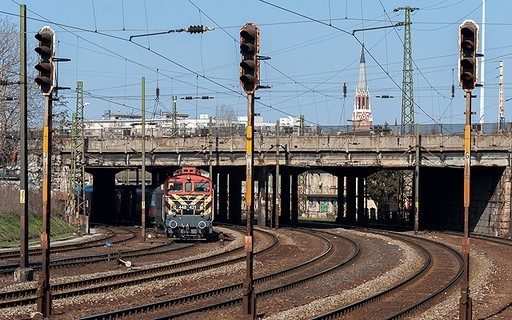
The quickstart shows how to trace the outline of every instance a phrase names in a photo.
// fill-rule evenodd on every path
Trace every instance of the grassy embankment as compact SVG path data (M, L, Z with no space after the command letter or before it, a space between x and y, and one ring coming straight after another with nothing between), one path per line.
M20 235L20 214L19 193L18 188L2 186L0 190L0 247L15 245L19 245ZM42 209L41 193L35 192L29 195L28 203L29 207L29 217L28 221L29 229L28 231L30 243L39 243L39 236L42 231L42 217L41 213ZM62 215L63 209L63 205L62 201L52 200L52 213L50 230L52 240L71 236L76 231L74 227L70 225L64 220Z

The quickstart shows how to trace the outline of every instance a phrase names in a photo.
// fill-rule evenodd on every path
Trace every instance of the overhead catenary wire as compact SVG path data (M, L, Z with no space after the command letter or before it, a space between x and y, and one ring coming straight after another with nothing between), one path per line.
M221 29L232 39L237 43L239 42L238 40L233 37L226 31L215 21L196 5L190 0L188 1L192 4L211 21L217 26ZM267 63L270 67L277 71L287 78L297 83L298 82L294 80L289 76L280 71L269 63ZM273 106L263 103L259 100L258 103L263 105L270 109L277 110ZM306 89L311 90L314 95L315 91L302 84L300 85L306 88ZM280 112L283 113L282 109L279 109ZM289 114L286 115L293 116L295 115ZM319 123L315 123L315 124L320 125Z
M272 3L268 1L264 0L258 0L261 2L279 9L315 22L322 24L328 27L333 28L339 31L353 36L356 41L362 46L362 41L357 38L358 37L345 30L337 27L333 25L330 25L322 21L294 11ZM396 87L401 88L397 81L384 69L382 65L367 48L363 46L365 51L381 69L387 76L395 85ZM440 124L434 118L419 105L415 102L414 104L430 119L435 123Z
M40 17L40 19L31 17L27 19L53 24L62 28L66 31L79 37L79 35L68 29L74 29L96 34L114 39L131 43L148 51L194 75L199 76L235 94L239 94L241 93L208 77L204 76L189 68L167 57L160 53L155 51L122 37L116 36L114 35L88 29L60 23L52 21L43 17L37 13L31 10L28 11ZM131 63L153 72L156 70L135 60L126 57L114 51L85 38L81 37L84 41L109 53L120 58L124 58ZM3 13L17 16L17 14L7 13L9 12L0 11L0 13ZM193 86L191 84L184 82L186 84ZM175 79L179 82L181 80Z
M314 85L311 85L309 81L299 77L294 76L291 78L295 78L295 82L306 84L305 85L310 88L313 88ZM316 93L313 94L318 94L322 95L327 92L322 88L323 89L316 89ZM272 97L276 97L276 93L280 91L276 89L274 89L269 93ZM234 92L232 91L228 92L227 89L225 93L227 95L225 96L231 95L235 96L238 95ZM233 85L229 85L227 86L233 89L238 89L234 91L239 91L239 89L233 86ZM272 103L269 104L272 105L275 103L278 103L278 100L273 99ZM367 19L357 19L359 20L370 21ZM329 22L334 22L334 16L333 19L328 21ZM189 80L189 85L196 86L195 84L191 84ZM163 73L169 75L168 71ZM202 75L205 75L205 72L203 70ZM225 84L222 80L220 83ZM211 78L214 79L214 80L219 78ZM447 91L443 91L444 94ZM332 94L329 96L333 96ZM151 69L154 70L154 68ZM175 76L174 73L173 76ZM223 90L218 91L219 92ZM197 74L196 77L197 79ZM206 89L208 88L203 88Z

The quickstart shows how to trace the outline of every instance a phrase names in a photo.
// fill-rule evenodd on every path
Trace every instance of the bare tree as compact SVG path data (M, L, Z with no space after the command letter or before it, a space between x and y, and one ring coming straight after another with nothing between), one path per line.
M19 148L20 126L20 117L19 98L20 90L19 85L10 85L0 86L0 169L15 165ZM20 79L20 39L18 25L12 22L8 17L0 18L0 33L2 33L2 37L0 37L0 79L9 83L17 83ZM36 85L33 80L35 76L35 70L31 66L35 66L36 54L31 50L27 50L28 59L27 63L28 75L27 93L28 105L28 124L31 129L36 129L41 127L44 110L44 101ZM35 47L34 41L28 41L28 48ZM37 139L38 135L28 135ZM36 152L39 150L30 150L32 151Z
M222 126L230 127L232 124L234 120L236 120L234 108L223 104L218 107L217 108L215 117L217 125Z

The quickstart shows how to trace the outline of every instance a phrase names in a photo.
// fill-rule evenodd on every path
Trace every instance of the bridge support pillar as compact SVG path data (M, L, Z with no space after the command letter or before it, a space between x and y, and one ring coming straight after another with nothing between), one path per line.
M265 226L266 224L266 214L267 210L266 209L267 197L266 189L267 181L262 179L261 179L257 181L258 189L258 194L257 211L258 223L256 223L260 226Z
M228 174L224 171L220 171L219 174L218 184L217 188L218 192L218 211L215 219L220 222L227 222L228 198L228 187L227 189L228 181Z
M228 220L233 223L237 224L241 223L241 217L242 211L241 207L242 203L241 184L244 176L235 169L231 169L229 176L229 199Z
M93 186L92 209L90 212L94 212L94 216L90 217L90 221L104 223L113 223L115 219L113 215L114 211L115 187L115 177L116 171L108 170L102 169L104 170L96 170L93 174Z
M294 225L298 225L298 217L299 213L298 206L299 199L298 194L298 173L294 172L291 175L291 223Z
M291 222L290 217L290 175L288 171L283 170L281 182L281 195L282 199L281 210L281 223L288 224Z
M367 222L365 208L365 178L363 177L358 177L357 180L357 219L358 225L364 226Z
M270 222L271 214L271 209L270 205L271 201L270 196L270 186L272 182L271 177L270 175L267 175L267 179L265 185L265 208L264 206L265 213L264 213L266 225L270 226L271 227L272 226Z
M210 177L212 180L212 184L213 192L212 197L213 203L212 212L214 219L217 219L218 211L218 207L217 205L219 197L218 196L218 172L212 169L212 176Z
M337 213L336 222L341 224L344 220L344 216L345 212L344 213L345 201L345 176L340 174L338 175L337 176Z
M159 172L151 172L151 186L156 186L160 184L157 182L159 182L161 173Z
M354 176L347 176L346 179L346 189L347 195L346 199L347 203L346 214L347 223L352 224L356 223L356 177Z
M277 229L279 228L280 210L280 204L281 200L279 192L279 183L280 175L275 173L272 176L272 183L273 187L272 198L272 215L270 223L270 227Z

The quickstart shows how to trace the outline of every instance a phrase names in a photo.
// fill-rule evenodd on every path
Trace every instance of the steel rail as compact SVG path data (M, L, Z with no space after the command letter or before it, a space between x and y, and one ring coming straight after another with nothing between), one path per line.
M72 250L80 250L84 248L89 248L96 247L104 245L104 241L110 239L114 237L118 234L109 230L110 232L99 238L92 238L88 240L78 243L68 244L60 244L55 240L51 247L51 253L74 251ZM14 259L19 258L20 252L19 250L11 250L7 251L0 251L0 260L7 259ZM41 255L41 248L34 248L29 250L29 255ZM118 243L119 241L114 242Z
M444 244L428 239L390 232L379 232L374 230L369 232L390 236L406 242L418 248L429 256L428 258L420 269L408 278L393 286L372 296L360 300L345 306L335 309L310 319L315 320L334 319L342 315L347 314L353 310L363 307L368 304L377 301L390 294L393 293L416 280L430 267L432 260L432 255L424 248L410 240L407 240L403 238L413 238L428 242L432 244L440 246L446 249L455 256L456 256L459 262L459 269L454 277L447 282L444 286L436 291L435 294L429 296L423 299L412 306L405 308L391 316L389 319L397 319L419 308L435 297L449 288L460 279L463 270L462 257L460 253Z
M243 249L243 245L214 255L206 257L189 260L173 264L126 272L126 273L103 276L89 279L64 283L51 286L53 299L59 299L91 293L103 292L119 288L151 281L165 279L190 274L215 268L244 259L242 256L212 264L159 275L154 274L164 272L197 264L220 258ZM0 293L0 308L12 307L31 304L35 303L36 288L12 291L8 292ZM278 240L272 234L273 243L268 247L258 252L259 253L266 251L274 247ZM5 301L13 298L24 297L20 299ZM258 231L271 235L271 234L261 230ZM95 287L89 287L98 284L100 285ZM121 282L122 279L129 279ZM108 282L119 281L114 283Z
M50 261L50 269L73 267L74 266L81 266L87 264L93 264L108 261L108 253L101 253L101 254L76 257L63 258ZM161 244L154 247L116 253L111 255L111 260L115 260L117 256L124 259L129 258L136 258L141 256L156 255L170 252L184 249L198 244L196 241L195 243L177 248L169 248L170 243ZM12 265L4 265L0 266L0 274L9 274L14 272L18 266L16 263ZM31 263L31 268L36 270L41 268L41 262ZM163 250L157 250L155 249L166 248Z
M241 290L243 283L242 282L235 284L226 286L189 295L158 302L110 312L91 316L79 320L107 319L111 319L133 315L137 315L184 303L218 295L224 293L236 290ZM354 246L354 253L349 259L323 271L296 281L282 285L260 292L256 293L257 297L261 297L283 291L296 286L325 274L351 262L359 256L360 250L359 246L352 240L342 237ZM296 266L291 267L284 270L254 279L254 283L261 283L290 273L300 268L308 267L322 259L332 252L332 242L324 237L329 244L326 250L316 257ZM156 319L168 319L185 316L204 311L222 308L242 303L243 297L227 299L218 303L187 310L182 312L164 316ZM338 235L334 235L338 238L343 236Z

